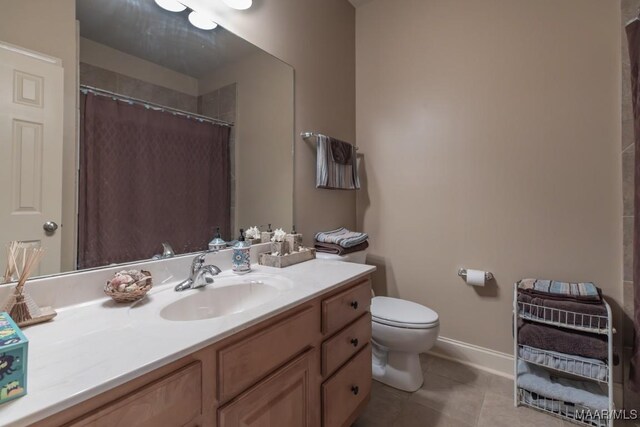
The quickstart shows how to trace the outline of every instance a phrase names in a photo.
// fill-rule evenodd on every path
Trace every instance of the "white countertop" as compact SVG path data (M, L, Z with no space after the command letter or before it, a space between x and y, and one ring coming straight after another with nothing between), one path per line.
M27 395L0 406L0 426L22 426L38 421L106 391L218 341L248 327L357 278L370 274L376 269L372 266L316 259L283 269L253 265L253 272L241 277L250 279L252 274L279 275L292 281L292 288L284 291L275 299L252 309L222 317L188 322L164 320L159 314L161 308L172 301L199 290L190 290L179 293L173 291L173 287L178 281L166 282L152 289L144 303L131 306L115 304L108 298L97 299L59 309L57 318L50 322L23 329L29 341ZM222 271L221 278L232 276L231 271Z

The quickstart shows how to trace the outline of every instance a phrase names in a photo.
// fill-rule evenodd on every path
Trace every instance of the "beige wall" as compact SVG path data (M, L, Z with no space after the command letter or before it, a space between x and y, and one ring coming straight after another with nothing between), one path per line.
M263 226L271 222L273 226L290 230L293 222L293 178L292 137L294 115L293 106L294 90L293 68L262 51L232 64L225 66L199 81L199 91L203 94L237 82L237 117L234 128L235 136L234 152L235 166L235 217L232 222L236 227ZM232 236L237 236L237 230L232 230Z
M193 77L180 73L159 65L120 51L88 39L80 37L80 61L88 64L150 83L180 92L193 96L198 96L198 80Z
M622 208L620 142L620 2L595 0L489 0L480 2L473 0L376 0L357 9L357 102L357 142L363 152L366 188L358 196L358 225L371 234L371 260L381 266L374 285L377 292L413 300L435 309L441 317L441 336L512 354L511 320L512 284L519 278L534 277L596 282L615 305L618 327L622 290ZM492 270L498 282L482 290L466 285L456 274L458 267Z
M625 321L623 330L624 334L624 367L628 372L629 366L629 354L633 343L634 329L633 325L634 299L633 266L633 233L634 211L634 188L635 148L632 101L630 60L625 26L627 22L636 17L640 8L640 0L621 0L621 32L622 94L622 134L621 143L622 171L623 181L622 185L623 197L623 239L624 275L623 304ZM626 383L629 375L625 375L624 408L640 408L640 393L633 393Z
M340 226L355 227L355 192L315 189L315 144L304 142L298 136L303 130L316 130L349 141L355 140L355 9L345 0L286 0L254 2L254 7L246 11L234 11L222 3L203 0L184 0L185 4L195 9L208 12L224 27L293 66L295 70L295 152L294 173L295 179L294 216L298 230L304 234L306 242L310 242L315 231Z
M77 76L75 0L34 0L22 1L0 0L0 40L56 57L61 59L64 70L64 94L63 157L63 207L62 218L51 219L61 224L62 242L62 270L70 270L74 264L76 205L76 118Z

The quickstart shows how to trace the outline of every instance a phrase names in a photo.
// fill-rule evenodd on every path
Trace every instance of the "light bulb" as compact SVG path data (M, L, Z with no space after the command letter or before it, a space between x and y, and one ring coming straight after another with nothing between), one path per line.
M213 21L205 16L195 11L193 11L189 14L188 18L191 24L200 29L205 30L213 30L219 25Z
M226 5L234 9L241 10L245 10L251 7L252 5L252 0L223 0Z
M185 10L186 6L176 0L155 0L155 3L159 6L168 11L175 12L181 12Z

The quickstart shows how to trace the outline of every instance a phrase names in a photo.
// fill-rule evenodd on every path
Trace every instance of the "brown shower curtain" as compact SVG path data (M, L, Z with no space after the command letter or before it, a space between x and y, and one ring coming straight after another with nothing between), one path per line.
M640 288L640 149L637 143L640 137L640 25L640 21L636 20L626 26L631 69L631 90L634 116L635 162L634 181L635 185L634 204L634 234L633 257L634 303L634 342L630 370L630 383L634 389L640 390L640 332Z
M177 253L182 253L204 250L218 225L224 236L230 236L230 171L229 142L230 128L167 113L88 93L81 96L82 114L80 148L78 269L150 258L162 251L161 242L169 242Z

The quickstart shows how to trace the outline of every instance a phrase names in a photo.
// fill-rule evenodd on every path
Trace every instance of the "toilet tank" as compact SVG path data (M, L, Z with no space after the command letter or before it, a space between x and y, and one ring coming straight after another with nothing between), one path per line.
M344 255L331 254L320 252L316 252L316 258L319 259L338 261L346 262L350 262L360 264L365 264L368 250L363 250Z

